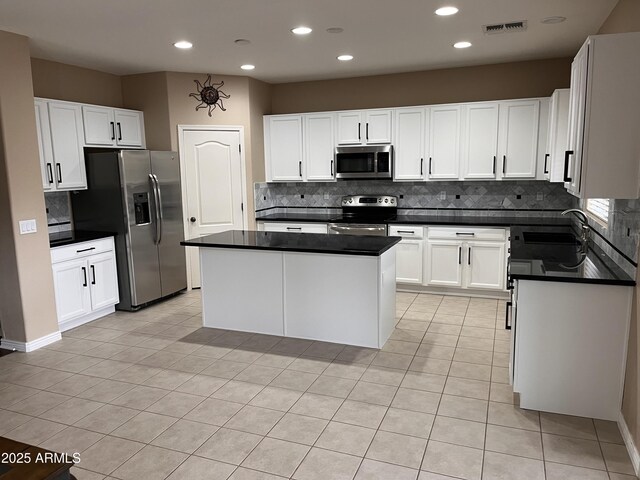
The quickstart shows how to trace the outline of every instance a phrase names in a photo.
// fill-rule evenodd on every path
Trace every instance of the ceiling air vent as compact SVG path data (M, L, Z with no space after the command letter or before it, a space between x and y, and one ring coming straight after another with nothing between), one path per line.
M514 22L510 22L497 24L485 25L482 27L485 34L513 33L518 32L525 31L527 27L527 21L516 21Z

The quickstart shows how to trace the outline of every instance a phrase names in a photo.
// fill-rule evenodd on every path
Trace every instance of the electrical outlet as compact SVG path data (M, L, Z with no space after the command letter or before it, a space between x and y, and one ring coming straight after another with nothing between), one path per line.
M536 196L536 200L539 201L543 201L544 199L544 194L541 192L537 192Z
M32 219L28 220L23 220L19 221L20 234L22 235L26 234L35 233L37 232L36 221L35 219Z
M323 195L323 199L325 200L329 200L330 199L330 195L328 193L324 193Z
M439 195L439 199L442 200L446 200L446 191L441 191Z

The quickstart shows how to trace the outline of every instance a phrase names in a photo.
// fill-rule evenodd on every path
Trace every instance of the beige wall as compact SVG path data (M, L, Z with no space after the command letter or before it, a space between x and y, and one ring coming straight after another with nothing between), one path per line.
M121 81L119 76L84 68L36 58L31 58L31 64L34 95L39 97L117 107L123 107Z
M636 285L634 293L628 351L623 403L622 410L624 418L634 440L636 447L640 448L640 385L639 381L640 369L640 333L638 329L638 316L640 312L640 287ZM620 0L601 27L598 33L605 34L631 32L640 31L640 0ZM640 285L640 275L636 275L636 282ZM636 258L640 258L640 251L639 251Z
M569 87L571 58L553 59L458 68L344 79L278 84L273 86L272 114L283 113L403 106L548 96L556 89Z
M1 250L0 291L0 317L6 339L14 341L28 342L58 331L47 226L38 151L28 39L22 36L0 31L0 127L1 131L0 176L0 246ZM18 220L36 219L38 232L34 234L19 235Z

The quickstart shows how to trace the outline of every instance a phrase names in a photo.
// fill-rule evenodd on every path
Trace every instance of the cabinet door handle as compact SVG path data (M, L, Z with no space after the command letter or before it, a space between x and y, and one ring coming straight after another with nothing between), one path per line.
M495 154L493 157L493 167L492 172L494 176L496 173L496 166L497 160Z
M549 173L548 168L548 159L550 155L551 154L547 154L549 153L545 154L544 163L544 168L543 172L544 174L548 174Z
M122 134L121 123L119 122L117 122L118 132L118 140L121 141L122 139Z
M359 121L358 126L358 139L360 142L361 138L361 124Z
M369 138L369 125L367 121L366 126L366 139L368 142Z
M299 161L299 176L302 177L302 161Z
M95 270L94 265L92 265L90 266L91 270L91 278L92 276L91 284L94 285L96 284Z
M95 247L89 247L91 248L79 249L81 250L76 250L76 253L80 253L89 251L94 250L95 250Z
M61 165L60 163L56 163L57 175L57 183L60 184L62 183L62 176Z
M509 323L509 313L512 307L512 302L510 301L509 300L506 304L505 323L505 329L507 330L511 330L511 326Z
M293 230L298 231L302 230L302 227L286 227L287 230Z
M428 172L430 176L432 173L432 159L430 156L429 161L429 170Z
M565 151L564 172L564 182L570 182L573 180L572 179L569 175L569 156L574 154L574 151L570 150L566 151Z
M503 176L506 172L506 155L503 155L503 165L502 170Z
M471 265L471 247L468 247L468 265Z
M53 175L52 164L51 163L47 163L48 182L49 184L53 184L54 182Z
M422 157L420 160L420 176L424 175L423 174L423 166L424 160Z
M83 277L84 281L83 283L83 287L87 287L88 286L87 281L87 275L86 268L84 267L82 267Z
M413 231L402 230L398 230L397 233L408 234L415 235L415 232Z
M459 252L458 259L460 265L461 263L462 248L460 245L459 248Z
M471 237L475 236L475 233L471 232L456 232L456 236L471 236Z
M332 178L334 175L334 160L331 160L330 169L330 174Z
M111 129L112 131L112 135L111 140L115 140L115 124L114 122L110 122Z

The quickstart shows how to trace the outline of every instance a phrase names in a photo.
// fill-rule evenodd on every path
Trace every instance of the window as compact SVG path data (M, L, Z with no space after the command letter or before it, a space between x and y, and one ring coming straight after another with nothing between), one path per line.
M586 207L588 212L592 214L598 220L606 224L608 223L610 200L608 199L587 199Z

